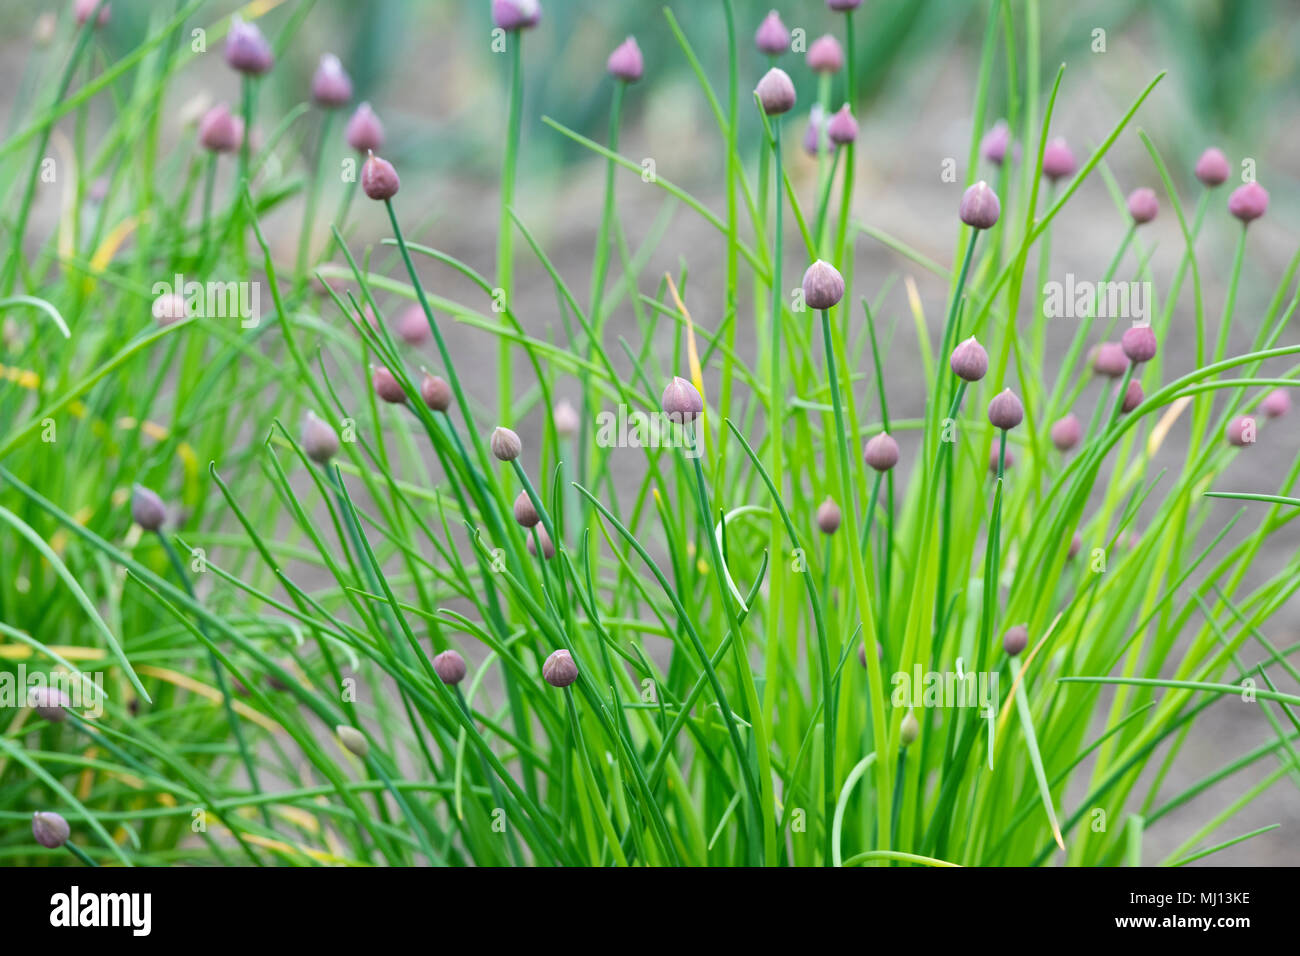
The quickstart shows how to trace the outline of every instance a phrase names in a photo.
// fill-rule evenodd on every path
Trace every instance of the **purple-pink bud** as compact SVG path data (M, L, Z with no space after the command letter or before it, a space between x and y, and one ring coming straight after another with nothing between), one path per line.
M347 123L345 137L350 146L357 151L364 153L382 148L384 141L384 129L379 119L368 102L362 102Z
M435 655L432 663L434 671L444 684L455 685L461 682L467 674L467 666L462 656L452 648Z
M1010 132L1006 121L999 119L993 127L989 129L981 140L980 149L981 155L990 162L999 166L1004 162L1010 141Z
M1121 344L1112 342L1104 342L1096 348L1093 354L1093 368L1095 373L1110 378L1117 378L1123 375L1128 366L1128 359Z
M784 53L789 47L791 37L777 11L771 10L761 23L755 35L755 43L760 52L770 56L775 56Z
M372 381L376 395L382 400L391 404L404 404L407 397L405 391L388 368L383 366L377 366L372 369Z
M340 447L339 438L331 426L309 411L303 423L301 442L304 451L308 458L318 464L327 464L337 453Z
M968 382L980 381L988 371L989 357L983 346L973 336L955 346L950 358L950 369L960 378Z
M1157 341L1154 333L1149 325L1138 325L1125 330L1121 340L1121 347L1126 357L1136 365L1150 361L1155 355L1157 351Z
M1003 639L1003 645L1006 655L1014 657L1024 651L1028 643L1028 630L1024 624L1011 627L1005 633Z
M1144 392L1140 383L1135 379L1131 379L1128 384L1121 403L1121 411L1126 414L1136 409L1142 402L1144 398Z
M542 10L538 0L492 0L492 16L495 27L509 31L515 31L534 28L540 21Z
M78 26L83 26L94 12L99 0L76 0L74 7L74 16ZM109 2L104 2L96 18L95 27L103 26L107 24L110 14L110 6Z
M374 200L387 200L397 193L400 187L400 182L397 172L389 162L372 154L363 165L361 179L362 188L368 197Z
M318 67L312 79L312 96L317 104L326 108L337 108L345 105L351 100L353 93L352 83L337 56L326 52L321 56Z
M1069 451L1077 446L1082 437L1082 428L1079 420L1072 412L1051 425L1050 434L1051 440L1057 449L1063 452Z
M999 446L996 445L990 449L989 469L991 474L997 475L999 464ZM1009 446L1005 451L1003 466L1004 471L1011 469L1014 464L1016 459L1012 450Z
M423 345L431 337L431 331L422 307L417 303L413 303L402 309L395 322L395 326L398 336L406 343L415 346Z
M814 41L809 48L806 57L807 66L813 71L819 73L831 74L839 72L844 66L844 55L840 45L833 35L826 34Z
M961 221L975 229L983 230L988 229L997 223L1000 215L1000 204L996 194L982 179L968 188L964 193L959 206L959 214Z
M210 108L201 119L198 128L199 141L204 148L213 152L233 152L240 147L243 136L243 119L233 115L226 104L222 103Z
M558 649L548 656L543 665L542 671L544 680L552 686L562 688L575 682L578 677L578 670L570 652L566 649Z
M132 519L146 531L158 531L166 521L167 513L165 505L158 494L142 485L136 484L133 489L131 505Z
M1279 388L1269 393L1260 404L1260 409L1268 418L1278 418L1288 413L1291 407L1291 401L1288 393L1285 389Z
M571 436L577 432L580 422L578 412L568 400L562 399L555 405L552 417L554 426L557 433L562 436Z
M616 78L628 83L639 81L642 77L644 69L644 62L642 53L635 39L629 35L626 40L612 51L607 60L607 71Z
M1241 447L1255 443L1256 437L1256 423L1254 417L1244 416L1233 419L1228 425L1226 431L1226 436L1229 443L1234 446Z
M764 113L770 116L784 114L795 105L796 95L794 84L786 72L773 66L760 80L755 90Z
M680 424L691 422L704 410L703 398L691 382L676 375L664 389L661 398L661 408L671 421Z
M1263 216L1266 212L1269 198L1267 191L1256 182L1249 182L1240 186L1231 193L1228 204L1229 212L1244 223L1248 223Z
M1014 428L1022 422L1024 414L1023 406L1020 399L1007 387L992 400L988 408L988 419L995 427L1004 431Z
M534 529L535 539L540 541L543 557L547 560L553 559L556 552L555 546L544 526L540 525ZM537 547L533 534L527 537L527 548L530 554L537 556Z
M268 72L273 66L274 56L270 45L258 27L235 16L232 20L224 45L224 59L230 67L245 74L258 75Z
M531 498L526 491L521 491L513 503L513 514L518 524L525 528L535 527L540 521L540 516Z
M1225 155L1218 149L1214 147L1208 147L1198 160L1195 166L1194 173L1197 179L1208 188L1213 188L1219 186L1227 180L1231 173L1230 165Z
M861 4L863 0L826 0L829 9L836 12L849 12L857 9Z
M896 465L899 459L899 448L896 441L885 431L866 442L863 453L864 460L870 467L879 472L889 471Z
M172 293L160 295L152 304L151 311L154 318L160 326L166 326L189 317L189 305L181 294Z
M827 535L834 534L839 528L842 517L841 509L831 497L827 496L817 510L816 515L816 523L820 531Z
M32 687L28 696L28 702L37 715L46 720L53 723L61 723L67 720L67 710L71 704L69 697L62 689L42 684Z
M56 812L47 811L33 813L32 830L35 840L42 846L48 849L57 849L63 846L70 837L70 826L64 817Z
M822 151L823 143L823 134L826 130L826 119L825 112L820 104L814 104L810 112L810 117L803 141L803 147L808 154L815 157Z
M1131 192L1127 199L1127 209L1135 224L1145 224L1155 219L1158 213L1158 201L1154 190L1146 187L1141 187Z
M427 407L434 411L445 412L450 406L452 395L450 386L446 380L440 377L432 375L426 372L421 383L420 389L421 397Z
M1042 173L1053 181L1074 174L1076 167L1075 158L1064 138L1057 137L1047 143L1044 149L1042 165Z
M854 142L857 138L859 127L851 112L849 104L845 103L830 119L827 125L827 132L829 140L836 145L844 145Z
M810 265L803 276L802 289L806 305L810 308L824 310L834 307L843 297L845 286L843 278L833 266L823 260L819 259Z
M490 438L490 448L493 455L500 461L512 461L518 458L522 452L522 444L518 435L512 430L503 426L496 426Z

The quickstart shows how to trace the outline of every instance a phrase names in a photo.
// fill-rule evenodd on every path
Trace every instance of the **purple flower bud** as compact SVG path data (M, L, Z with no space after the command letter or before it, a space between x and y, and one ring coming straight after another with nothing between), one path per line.
M1140 364L1151 360L1157 352L1157 341L1153 331L1149 325L1138 325L1127 329L1122 336L1121 347L1126 357L1135 364Z
M1000 119L985 134L981 141L980 148L981 155L990 162L1000 166L1005 160L1007 150L1010 143L1010 131L1006 121Z
M74 15L78 27L83 26L95 11L98 0L75 0L74 7ZM99 10L96 20L95 27L100 27L106 25L110 16L110 4L106 1Z
M189 307L184 297L178 294L172 293L160 295L152 304L151 312L154 319L162 326L167 326L189 317Z
M542 11L538 0L492 0L492 17L495 26L506 31L516 31L533 28L539 23Z
M493 455L500 461L512 461L518 458L522 451L522 445L518 435L510 429L499 425L494 430L490 439L490 447Z
M553 423L557 433L562 436L570 436L575 435L579 427L579 417L578 413L571 403L566 400L562 399L554 406L553 417Z
M1135 224L1145 224L1155 219L1158 212L1158 201L1154 190L1146 187L1141 187L1131 192L1127 199L1127 209Z
M644 69L644 62L642 53L635 39L630 36L611 53L607 60L607 70L613 77L628 83L638 82L642 77Z
M222 103L214 106L207 111L199 122L198 132L200 144L206 149L213 152L232 152L238 149L243 141L243 119L233 115L226 104Z
M826 119L825 112L820 104L814 104L811 109L809 123L803 141L803 147L808 154L815 157L822 151L823 143L823 134L826 130Z
M544 526L539 525L533 530L541 544L543 555L546 560L553 558L556 552L554 544L550 538ZM529 536L527 540L527 547L530 554L536 556L536 545L533 537Z
M406 343L415 346L423 345L431 337L431 331L423 309L419 304L413 303L402 310L396 319L395 326L398 336Z
M899 448L895 440L885 431L866 442L863 453L864 460L873 469L879 472L890 471L899 461Z
M1208 188L1213 188L1225 182L1229 177L1231 172L1230 165L1225 155L1218 148L1211 147L1206 149L1197 162L1194 171L1196 178Z
M235 16L232 20L224 45L224 57L230 67L245 74L258 75L268 72L273 67L274 57L270 45L258 27Z
M322 465L326 464L338 453L340 446L338 436L332 427L309 410L302 426L301 441L304 452L310 460Z
M832 35L827 34L819 38L811 44L806 55L807 66L813 71L818 73L833 74L839 72L844 66L844 56L839 43Z
M147 531L157 531L166 521L167 513L166 508L161 498L153 491L137 483L133 488L133 492L131 504L131 513L134 521Z
M694 421L704 410L703 398L692 383L676 375L664 389L661 399L661 407L672 422L682 424Z
M1051 425L1050 434L1051 440L1057 449L1063 452L1071 451L1082 439L1082 429L1080 421L1072 412Z
M1067 559L1072 559L1076 557L1082 546L1082 540L1079 534L1075 533L1071 540L1067 555Z
M1264 215L1267 209L1269 197L1267 191L1255 181L1240 186L1231 193L1228 204L1229 212L1244 223L1248 223Z
M389 369L383 366L372 367L372 381L375 393L383 401L392 404L405 404L407 396L403 388Z
M760 52L770 56L775 56L784 53L789 47L791 38L777 11L771 10L761 23L755 35L755 43Z
M1131 379L1125 391L1121 405L1121 411L1126 414L1131 412L1141 404L1144 398L1144 392L1140 383L1135 379Z
M999 446L996 445L990 449L989 467L990 473L996 476L999 466ZM1016 461L1016 458L1012 449L1008 447L1005 452L1002 464L1004 471L1011 469Z
M429 409L439 412L446 412L450 406L452 395L450 387L447 381L441 377L432 375L426 372L421 383L420 390L422 400Z
M1076 169L1076 160L1064 138L1058 137L1045 144L1042 169L1043 174L1053 181L1072 175Z
M857 9L861 4L863 0L827 0L827 5L830 10L837 12L849 12Z
M764 113L770 116L783 114L794 106L796 98L795 88L788 74L779 68L773 67L762 77L755 90Z
M910 708L900 724L899 737L901 745L905 747L909 746L916 741L919 736L920 730L920 723Z
M539 524L540 516L526 491L521 491L515 500L513 506L513 511L516 521L525 528L532 528Z
M382 124L368 102L363 102L351 116L346 127L346 140L352 148L359 152L364 153L382 148L384 141L384 130Z
M70 837L70 826L64 817L56 812L47 811L33 813L32 830L35 840L42 846L48 849L57 849L63 846Z
M834 307L843 297L845 286L843 278L833 266L819 258L807 268L802 281L802 289L806 305L810 308L824 310Z
M1244 416L1233 419L1228 425L1226 431L1226 436L1229 443L1234 446L1241 447L1256 443L1256 423L1254 417Z
M435 672L444 684L455 685L461 682L467 676L467 666L462 656L455 649L448 649L435 656L432 663Z
M858 125L850 110L849 104L845 103L830 119L827 125L828 140L837 145L844 145L855 141L858 134Z
M1023 420L1024 410L1020 399L1007 387L992 400L988 408L988 419L995 427L1004 431L1017 427Z
M349 725L336 725L336 733L345 749L362 759L366 758L370 751L369 741L361 731Z
M828 535L833 534L837 531L841 523L842 516L841 509L831 497L827 496L816 512L816 522L818 527L823 533Z
M1096 374L1111 378L1117 378L1123 375L1128 366L1128 359L1121 344L1112 342L1104 342L1093 351L1093 369Z
M968 382L976 382L984 377L988 370L989 356L981 344L973 336L955 346L950 358L950 369L960 378Z
M71 704L67 694L61 689L45 685L38 685L31 689L28 699L29 704L39 717L53 723L61 723L67 720L67 710Z
M1291 407L1291 401L1288 393L1285 389L1279 388L1269 393L1260 404L1260 409L1268 418L1278 418L1288 413Z
M544 680L552 686L562 688L570 685L576 681L578 676L578 670L570 652L565 649L560 649L553 652L544 662L542 670Z
M959 215L963 223L979 230L989 229L998 222L1000 214L1000 204L996 193L982 180L970 186L964 193L959 208Z
M1019 655L1026 647L1028 643L1028 630L1024 624L1011 627L1005 633L1003 639L1003 647L1006 654L1012 657Z
M345 105L351 100L353 93L352 83L337 56L327 53L321 56L318 67L312 79L312 95L315 102L325 108L337 108Z
M361 179L362 188L368 197L374 200L387 200L397 193L400 187L400 182L397 172L388 161L371 154L363 165Z

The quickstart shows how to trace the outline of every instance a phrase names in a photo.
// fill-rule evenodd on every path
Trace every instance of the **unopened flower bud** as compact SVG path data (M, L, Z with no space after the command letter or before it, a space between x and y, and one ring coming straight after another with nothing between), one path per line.
M417 303L412 303L403 309L399 313L395 322L395 328L398 335L403 341L412 346L419 346L427 342L431 335L431 331L427 319L421 306Z
M1157 351L1157 340L1154 332L1149 325L1139 325L1131 327L1124 332L1121 341L1121 347L1127 359L1135 364L1140 364L1150 361L1155 355Z
M803 141L803 147L810 156L816 157L823 149L823 135L826 131L826 118L824 110L820 104L814 103L811 109L809 123Z
M1047 143L1044 149L1042 164L1042 173L1053 181L1072 175L1076 168L1076 160L1064 138L1057 137Z
M672 422L682 424L694 421L704 410L703 400L699 392L691 382L676 375L664 389L661 399L661 407Z
M1256 437L1256 423L1254 418L1248 416L1234 418L1228 425L1226 431L1226 436L1229 443L1234 446L1241 447L1255 443Z
M175 293L159 295L152 304L151 311L153 318L163 327L185 319L189 316L189 308L188 304L183 296Z
M818 508L816 514L816 523L821 532L828 535L833 534L837 531L841 523L842 516L841 509L831 497L827 496Z
M1250 182L1242 185L1233 191L1229 198L1229 210L1232 215L1244 223L1248 223L1264 215L1267 209L1269 197L1268 192L1256 182Z
M805 303L809 308L821 310L829 309L838 304L844 294L845 284L841 275L833 266L819 258L808 267L803 277L802 286Z
M232 20L225 42L224 57L228 65L239 72L252 75L259 75L268 72L273 66L274 56L270 45L258 27L235 16Z
M493 0L491 9L494 26L507 31L515 31L534 28L540 21L542 10L538 0Z
M372 368L372 382L376 395L382 400L391 404L405 404L407 396L403 388L389 369L382 366Z
M385 138L382 124L368 102L362 102L347 123L345 134L347 142L356 152L365 153L382 148Z
M492 454L500 461L512 461L520 457L522 446L519 436L509 428L499 426L494 429L490 439L490 446Z
M755 43L759 51L769 56L775 56L784 53L789 47L791 38L789 33L776 10L771 10L761 23L755 35Z
M1014 428L1022 422L1024 414L1024 409L1020 399L1007 387L992 400L988 408L988 419L995 427L1004 431Z
M42 684L31 688L28 698L29 704L38 716L52 723L61 723L67 720L67 710L71 704L67 694L62 689Z
M905 747L911 745L919 737L920 729L919 721L915 716L910 708L900 724L900 742Z
M796 93L792 80L782 69L773 67L762 78L757 85L756 90L760 104L765 114L769 116L779 115L789 111L795 105Z
M1196 178L1208 188L1213 188L1225 182L1231 174L1231 167L1225 155L1218 148L1210 147L1205 150L1197 162L1194 171Z
M1143 186L1131 192L1127 198L1127 209L1135 224L1145 224L1155 219L1158 213L1158 201L1154 190Z
M968 382L976 382L984 377L988 370L989 356L981 344L973 336L955 346L950 358L950 369L960 378Z
M998 221L1000 214L1000 204L996 194L982 179L968 188L963 195L959 208L959 216L962 222L975 229L982 230L992 228Z
M394 167L387 161L372 154L362 166L361 185L366 195L373 200L387 200L397 193L400 187L400 180Z
M243 140L243 119L233 115L226 104L220 103L210 108L201 118L198 129L199 143L206 149L213 152L232 152L238 150Z
M1291 406L1291 402L1288 392L1284 389L1279 388L1274 390L1267 395L1260 404L1260 409L1268 418L1277 418L1287 414Z
M643 56L635 39L630 36L610 54L607 60L607 71L617 79L627 83L637 82L642 78L644 67Z
M1011 627L1005 633L1003 639L1003 647L1006 654L1012 657L1019 655L1026 647L1028 643L1028 630L1024 624Z
M525 528L532 528L540 522L540 517L532 500L526 491L521 491L513 503L513 511L516 521Z
M349 725L337 725L336 733L341 743L347 750L360 758L364 759L368 756L370 749L369 741L361 731Z
M994 126L987 131L981 141L980 148L981 155L990 162L1000 166L1005 160L1007 150L1010 143L1010 133L1008 125L1005 120L999 119Z
M553 413L553 423L556 431L559 435L567 437L576 434L579 427L579 416L577 411L569 401L562 399L556 403Z
M540 540L543 557L548 560L554 557L556 552L555 546L544 526L538 525L534 530L536 538ZM534 538L531 534L527 539L527 546L529 553L535 557L537 553L537 546Z
M855 141L858 134L858 124L851 112L849 106L846 102L830 119L827 125L827 132L829 141L837 145L845 145Z
M1111 378L1117 378L1123 375L1128 366L1128 359L1121 344L1112 342L1104 342L1096 348L1093 354L1093 369L1096 374Z
M318 67L312 79L312 96L316 103L325 108L337 108L345 105L351 100L353 92L352 82L337 56L326 52L321 56Z
M432 663L435 672L443 683L454 686L461 682L467 676L467 666L462 656L455 649L448 649L435 656Z
M838 12L849 12L857 9L861 4L863 0L826 0L827 6L831 11Z
M1144 393L1141 385L1139 381L1135 379L1131 379L1126 388L1121 404L1121 411L1126 414L1136 409L1142 402L1144 398Z
M807 66L814 72L824 74L833 74L838 72L842 69L844 62L844 56L840 45L834 36L828 34L822 36L811 44L806 55Z
M1057 449L1063 452L1069 451L1078 445L1082 437L1082 429L1080 421L1073 413L1069 413L1051 426L1050 433L1051 440Z
M886 431L866 441L863 454L864 460L870 467L879 472L890 471L899 461L899 448L895 440Z
M64 817L57 812L49 811L34 812L32 823L32 830L35 840L42 846L48 849L57 849L63 846L70 837L70 826Z
M420 388L421 397L427 407L433 411L444 412L450 407L452 396L450 385L445 379L426 372L422 380Z
M999 446L996 445L990 449L989 464L989 469L991 474L996 476L998 474L1000 453ZM1016 461L1016 458L1012 449L1009 446L1001 456L1002 460L1001 463L1004 471L1011 469Z
M159 495L142 485L136 484L133 489L131 505L131 513L134 521L147 531L157 531L166 521L167 514L165 505Z
M99 0L75 0L74 7L74 14L76 22L79 27L84 25L95 12ZM110 16L110 4L105 0L96 17L95 28L102 27L108 23Z
M322 465L326 464L338 453L340 446L338 436L332 427L309 410L302 426L301 442L304 452L310 460Z
M552 686L562 688L570 685L578 679L578 669L568 649L560 649L553 652L544 662L542 671L544 680Z

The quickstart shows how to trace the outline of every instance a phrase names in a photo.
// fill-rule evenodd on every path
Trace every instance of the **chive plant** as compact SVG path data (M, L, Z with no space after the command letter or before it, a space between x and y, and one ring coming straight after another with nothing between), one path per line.
M167 41L206 6L200 0L162 15L112 72L136 83L85 168L113 182L92 229L73 238L26 236L40 163L55 124L109 85L82 77L108 5L66 34L62 79L0 150L20 189L0 308L26 321L9 340L0 386L0 668L43 667L104 686L101 714L48 687L0 726L0 861L83 864L808 865L1187 864L1269 831L1233 826L1249 802L1300 771L1296 649L1267 635L1300 583L1300 554L1264 581L1248 572L1298 513L1299 460L1272 486L1232 490L1222 473L1285 425L1300 346L1283 344L1298 302L1299 252L1279 274L1249 350L1230 351L1241 277L1269 194L1252 181L1223 196L1232 166L1213 148L1184 176L1133 123L1164 75L1154 76L1081 163L1059 133L1063 66L1047 92L1038 88L1038 3L988 3L961 194L933 231L952 251L949 270L854 212L859 97L855 37L873 27L857 0L828 0L833 27L799 58L778 12L749 25L723 0L724 35L689 30L667 9L664 22L716 125L718 203L656 174L645 182L713 231L673 274L649 275L625 228L617 185L644 172L618 145L624 117L666 64L646 63L633 37L614 47L599 83L611 106L606 144L544 116L545 134L587 150L605 172L586 302L516 207L524 100L523 35L548 28L537 0L493 0L508 89L493 277L422 241L374 110L361 103L340 137L331 118L353 95L343 63L326 53L308 96L323 110L304 174L282 174L286 135L309 110L258 116L255 88L301 23L292 17L271 43L256 23L221 22L241 108L212 107L188 145L165 153L148 118L188 56ZM1050 229L1088 178L1111 178L1105 159L1121 138L1141 144L1148 184L1117 200L1107 281L1152 275L1139 226L1172 214L1182 240L1154 322L1128 329L1086 310L1066 350L1050 350L1039 288L1051 270ZM854 270L884 248L949 284L933 329L915 296L921 365L890 362L891 301ZM259 283L271 300L263 322L244 328L198 315L180 288L151 304L151 279L186 272ZM1170 783L1189 738L1235 706L1263 712L1259 744L1185 787ZM512 278L521 256L542 268L564 318L562 339L540 337ZM1177 849L1159 861L1143 856L1151 828L1213 788L1236 794L1228 810L1207 819L1180 813ZM333 156L362 157L358 184L343 183L325 251L312 237ZM612 448L595 416L617 406L655 423L652 439ZM1225 273L1197 257L1198 239L1236 228L1236 251ZM697 253L724 263L721 297L697 295L688 272ZM290 199L304 203L295 242L273 243L263 223ZM807 105L816 176L792 176L791 143ZM923 407L889 408L887 383L904 375L927 383ZM467 331L497 338L495 381L466 357ZM386 233L365 249L345 229L354 200ZM1194 336L1195 363L1177 367L1161 345ZM480 290L461 302L439 287L451 275ZM238 153L223 198L216 189L221 154ZM150 169L191 188L169 193L143 180ZM636 316L636 339L613 335L620 310ZM706 64L725 63L726 90L715 89ZM1211 279L1228 289L1214 317Z

